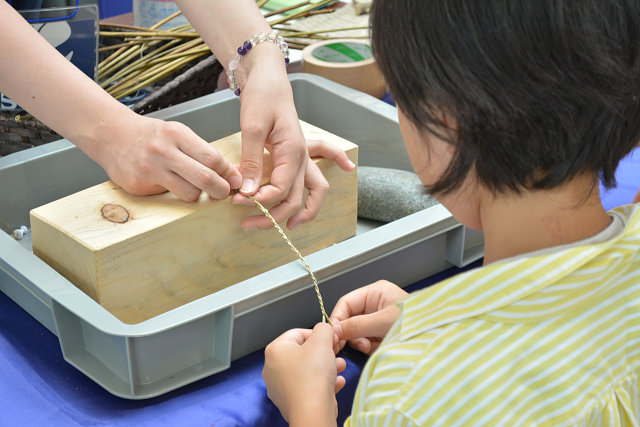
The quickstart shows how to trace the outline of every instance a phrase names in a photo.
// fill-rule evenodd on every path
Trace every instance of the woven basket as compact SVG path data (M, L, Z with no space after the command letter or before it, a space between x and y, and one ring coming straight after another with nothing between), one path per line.
M149 95L134 105L131 109L140 114L145 114L209 94L216 90L218 78L223 70L222 66L213 55L209 55L192 65L185 71L176 77L169 80L162 81L157 84L149 91Z
M213 55L210 55L190 65L177 76L159 82L149 88L145 88L149 94L131 108L138 113L144 114L208 94L214 92L217 86L217 80L223 68ZM0 157L43 144L62 138L62 137L36 119L15 121L16 112L0 112Z
M0 112L0 157L50 142L61 138L59 135L36 119L32 119L15 121L16 112Z

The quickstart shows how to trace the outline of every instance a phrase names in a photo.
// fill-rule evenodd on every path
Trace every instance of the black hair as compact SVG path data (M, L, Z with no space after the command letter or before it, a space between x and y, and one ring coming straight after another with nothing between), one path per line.
M403 113L422 132L427 131L444 138L456 146L455 154L439 181L428 189L433 193L446 193L457 188L472 170L480 183L495 193L511 190L517 193L525 189L549 189L560 185L585 172L597 174L607 188L615 186L615 171L619 162L640 140L640 0L374 0L371 19L373 51L388 85ZM450 129L443 116L454 118Z

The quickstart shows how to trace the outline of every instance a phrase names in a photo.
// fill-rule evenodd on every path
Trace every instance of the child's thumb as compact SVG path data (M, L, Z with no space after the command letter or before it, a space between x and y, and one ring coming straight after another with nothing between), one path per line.
M332 327L327 323L317 323L314 328L311 335L307 341L310 342L317 342L322 344L327 343L327 345L332 346L334 337L334 331Z

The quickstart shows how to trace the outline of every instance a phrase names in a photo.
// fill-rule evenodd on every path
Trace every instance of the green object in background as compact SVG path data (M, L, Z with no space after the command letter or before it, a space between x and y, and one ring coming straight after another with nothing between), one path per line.
M372 57L372 54L370 46L361 43L347 42L337 42L317 47L312 52L313 57L326 62L343 63L348 63L361 61Z
M305 0L269 0L263 7L263 9L270 11L278 10L299 4ZM300 12L303 8L309 6L307 5L282 13L287 16ZM310 2L311 4L320 2L322 0L311 0Z

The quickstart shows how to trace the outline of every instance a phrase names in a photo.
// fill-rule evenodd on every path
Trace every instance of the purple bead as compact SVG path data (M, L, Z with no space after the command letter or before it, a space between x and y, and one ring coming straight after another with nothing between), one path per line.
M242 56L243 56L247 53L246 49L242 46L237 49L237 53Z
M243 45L243 48L246 50L244 51L249 51L252 47L252 43L249 41L245 41Z
M290 61L291 60L287 57L285 57L285 64L286 64L288 65Z
M235 90L234 93L236 96L240 96L241 92L240 88L239 88Z

